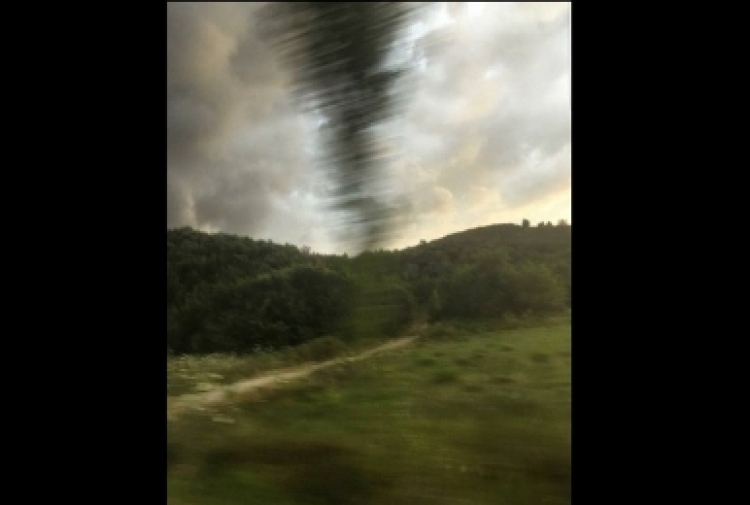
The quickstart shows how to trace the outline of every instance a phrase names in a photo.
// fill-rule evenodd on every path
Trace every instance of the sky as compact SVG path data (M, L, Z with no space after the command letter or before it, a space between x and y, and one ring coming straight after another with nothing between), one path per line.
M571 220L571 112L570 3L453 3L435 3L408 27L405 38L392 55L393 60L411 64L410 93L403 112L384 127L383 143L390 155L383 169L395 200L401 202L398 228L387 248L403 248L459 231L491 224ZM321 118L295 109L290 96L290 77L268 46L259 38L254 13L263 3L169 3L167 10L167 228L187 226L208 232L223 232L309 247L318 253L353 253L335 238L336 216L325 206L332 184L320 169L321 149L317 131Z

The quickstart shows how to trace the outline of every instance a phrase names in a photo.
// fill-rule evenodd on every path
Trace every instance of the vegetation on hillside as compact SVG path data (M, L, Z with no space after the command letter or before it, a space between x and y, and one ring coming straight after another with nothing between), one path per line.
M393 336L411 323L418 314L428 314L433 320L481 317L501 318L560 312L570 306L571 227L563 222L536 226L504 224L473 229L399 251L369 251L352 258L345 255L321 255L304 248L224 234L207 234L187 228L167 230L167 347L174 354L245 353L261 348L284 348L329 335L348 342L355 338Z

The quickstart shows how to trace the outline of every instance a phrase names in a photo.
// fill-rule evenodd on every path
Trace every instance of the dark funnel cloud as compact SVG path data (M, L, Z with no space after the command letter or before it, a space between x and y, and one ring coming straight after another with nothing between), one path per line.
M401 100L396 90L403 92L403 88L394 88L397 80L408 68L404 65L394 67L392 56L412 15L418 10L420 5L402 2L372 2L366 3L330 2L269 3L259 19L264 35L294 77L292 90L302 110L315 111L325 117L327 123L320 133L325 151L323 160L335 185L332 208L343 213L347 219L338 237L356 249L369 249L382 245L395 225L393 217L399 210L388 204L388 197L379 181L388 152L381 148L377 127L397 114Z

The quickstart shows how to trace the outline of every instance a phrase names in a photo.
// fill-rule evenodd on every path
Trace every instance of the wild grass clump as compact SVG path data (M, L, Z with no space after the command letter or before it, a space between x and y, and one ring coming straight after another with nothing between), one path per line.
M456 365L463 366L468 366L472 365L472 359L468 357L457 357L453 359L453 361Z
M458 337L463 333L460 329L449 323L440 322L432 325L424 332L423 338L430 340L437 340L444 339L449 340Z
M314 339L298 346L295 349L296 354L305 361L325 361L342 355L349 351L348 347L344 342L337 338L332 336L326 336L320 338Z
M494 384L501 384L499 385L509 384L513 382L513 379L509 377L505 376L497 376L496 377L492 377L489 381Z
M456 370L452 369L443 369L436 372L433 376L433 382L438 384L442 384L455 383L460 382L460 375Z
M463 390L467 392L474 393L476 393L484 391L484 387L480 384L467 384L463 386Z
M550 362L549 361L549 356L545 353L540 352L536 352L531 355L531 359L533 362L541 364Z
M430 367L436 364L437 363L436 359L435 359L431 357L420 357L415 360L415 364L422 367Z

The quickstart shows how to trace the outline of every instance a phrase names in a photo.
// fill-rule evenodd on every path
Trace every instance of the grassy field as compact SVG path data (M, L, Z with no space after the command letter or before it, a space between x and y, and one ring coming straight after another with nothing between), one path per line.
M560 321L542 326L511 330L480 324L442 324L431 327L415 345L355 363L329 368L285 387L233 397L229 403L210 410L189 412L168 425L168 500L169 504L411 504L570 504L570 321Z
M218 354L199 356L168 356L167 361L167 396L174 396L205 391L254 377L268 371L300 365L306 363L353 355L388 340L384 339L376 339L345 343L333 337L323 337L292 348L280 350L263 350L247 355Z

